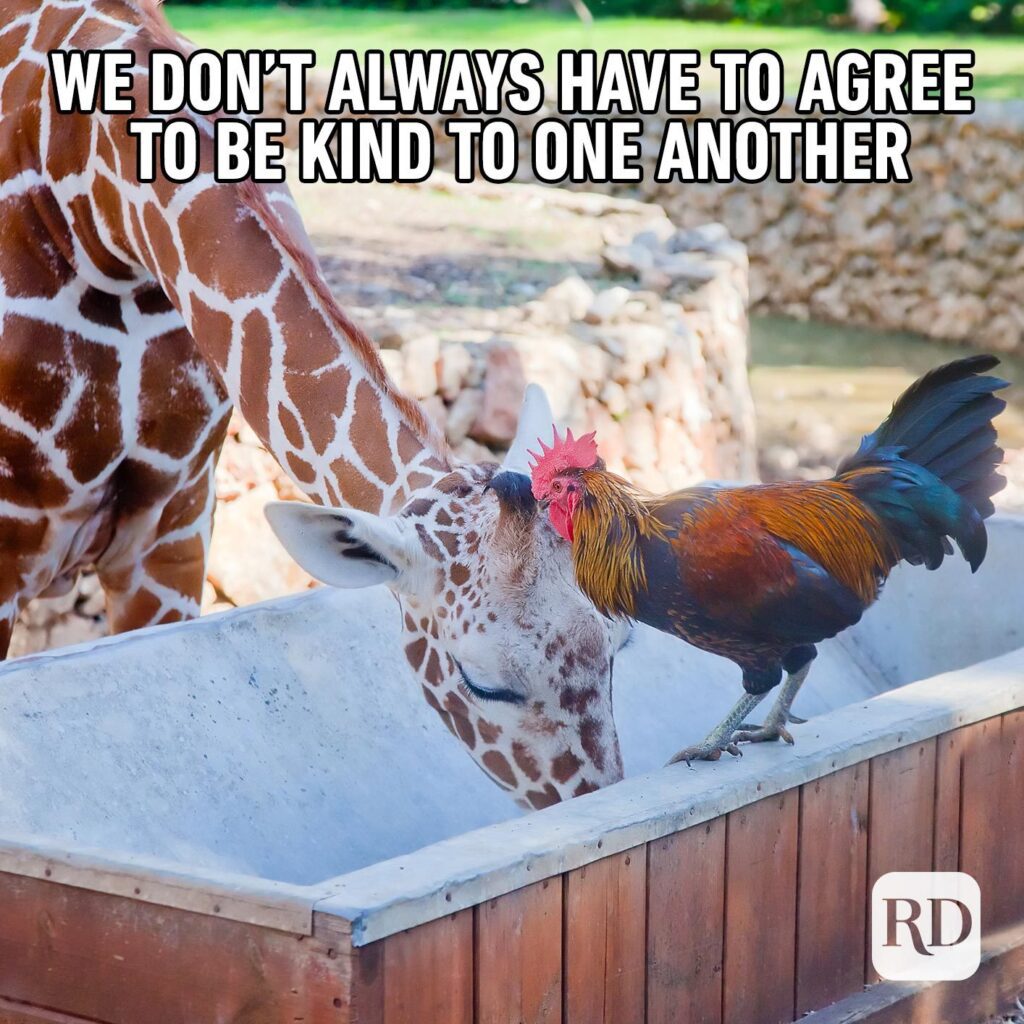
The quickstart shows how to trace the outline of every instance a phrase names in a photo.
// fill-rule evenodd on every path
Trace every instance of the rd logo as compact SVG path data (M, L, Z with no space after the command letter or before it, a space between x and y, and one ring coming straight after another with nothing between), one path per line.
M980 888L972 876L957 872L893 872L880 877L873 887L871 907L871 949L874 968L884 979L904 981L961 980L974 975L980 963Z

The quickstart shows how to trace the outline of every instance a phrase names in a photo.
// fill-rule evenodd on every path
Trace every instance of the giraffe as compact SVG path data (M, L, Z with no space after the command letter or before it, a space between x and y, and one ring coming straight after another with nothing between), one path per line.
M131 49L136 55L135 116L147 115L146 54L153 48L184 47L149 0L0 0L0 549L0 643L4 654L17 611L31 598L68 586L82 567L95 566L105 590L111 628L120 631L197 616L212 522L213 468L233 404L311 501L268 507L270 521L292 554L323 581L348 588L386 583L398 599L404 651L426 700L485 772L525 809L541 808L617 781L623 768L612 713L611 671L624 629L599 616L573 585L569 552L538 511L529 489L525 451L553 422L542 391L529 394L518 438L504 465L459 463L418 405L393 387L370 340L332 298L286 186L216 183L212 173L211 122L191 112L203 136L201 172L189 183L139 183L127 115L57 113L53 104L46 53L54 48Z

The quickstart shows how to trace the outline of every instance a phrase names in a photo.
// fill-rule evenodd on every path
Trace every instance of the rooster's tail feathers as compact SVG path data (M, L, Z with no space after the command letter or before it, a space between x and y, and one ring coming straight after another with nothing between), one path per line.
M864 438L857 452L840 464L836 477L848 483L882 520L895 541L902 559L935 569L951 549L947 537L953 538L974 570L985 556L987 538L983 520L994 512L991 497L1006 485L997 470L1003 456L992 421L1005 407L1005 401L993 393L1009 385L998 377L982 375L999 364L997 357L980 355L951 362L924 375L898 399L888 417L877 430Z

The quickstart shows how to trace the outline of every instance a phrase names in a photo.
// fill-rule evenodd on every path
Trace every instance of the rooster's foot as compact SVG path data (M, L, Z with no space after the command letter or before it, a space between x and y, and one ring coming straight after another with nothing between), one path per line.
M763 725L759 726L748 723L743 723L733 737L733 743L747 742L756 743L782 740L789 745L794 745L795 741L790 733L781 722L766 721Z
M680 751L671 758L668 765L684 762L688 765L694 760L716 761L720 759L724 751L734 756L742 756L742 752L735 742L730 741L720 746L705 742L688 747Z
M734 734L738 724L743 721L756 708L763 695L744 694L721 723L699 743L685 749L676 754L668 763L673 764L684 762L688 764L694 760L718 761L724 751L738 757L743 755L737 744Z

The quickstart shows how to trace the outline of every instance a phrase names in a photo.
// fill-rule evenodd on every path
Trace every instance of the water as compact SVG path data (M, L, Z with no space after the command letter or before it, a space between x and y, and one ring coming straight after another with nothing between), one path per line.
M758 417L759 438L762 449L773 444L817 447L826 458L834 445L838 455L855 447L862 435L878 426L899 394L924 371L977 350L904 334L773 317L753 317L751 324L751 381ZM1002 392L1010 404L997 421L1001 442L1006 448L1024 447L1024 387L1017 386ZM1003 364L997 372L1012 382L1024 382L1024 359L1002 356Z

